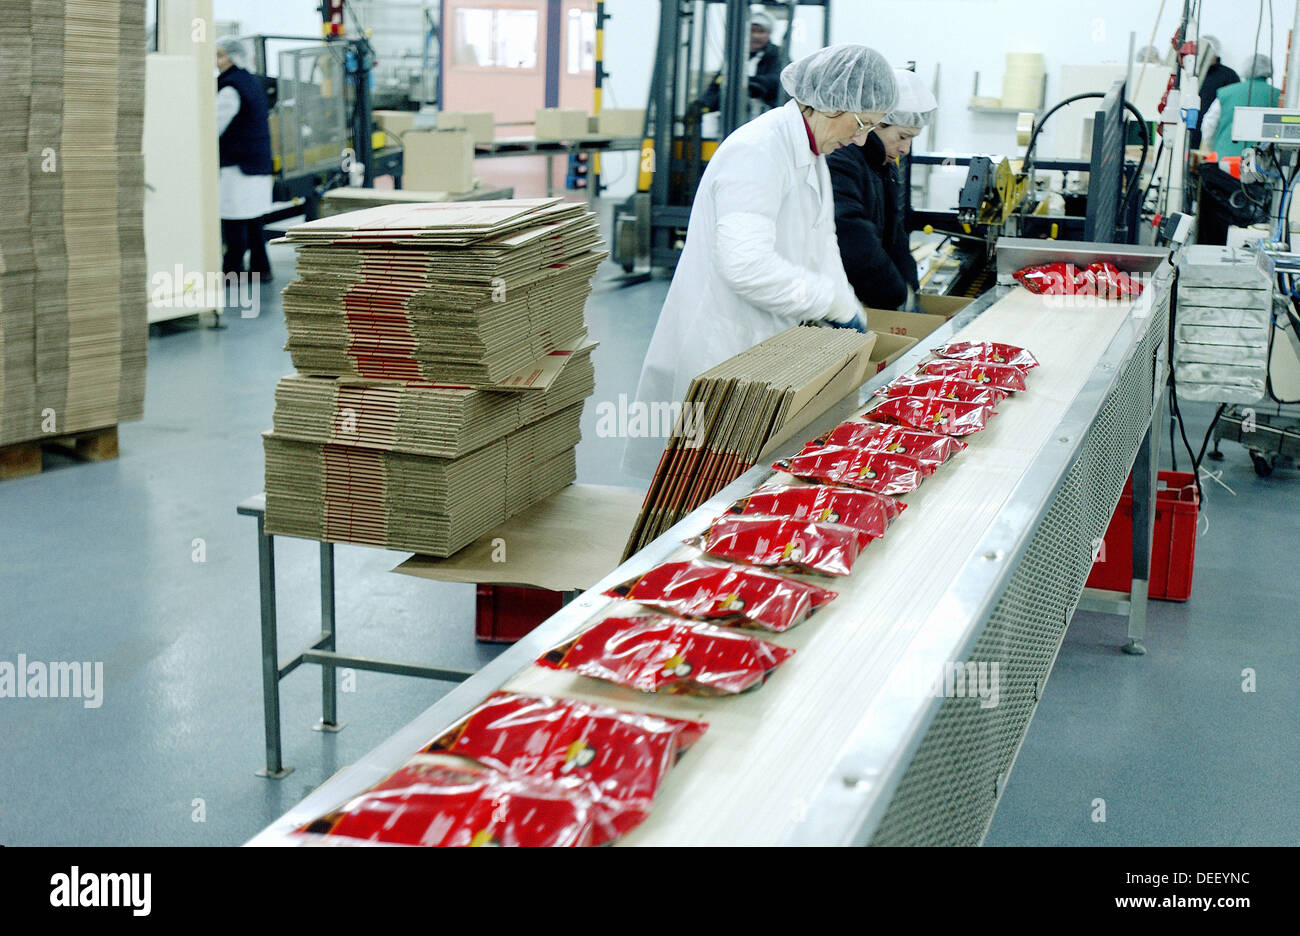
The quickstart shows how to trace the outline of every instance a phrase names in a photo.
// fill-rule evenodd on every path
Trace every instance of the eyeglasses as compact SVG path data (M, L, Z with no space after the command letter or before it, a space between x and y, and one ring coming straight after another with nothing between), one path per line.
M855 112L853 115L858 127L858 132L854 135L862 135L871 131L877 125L873 123L869 125L864 123Z

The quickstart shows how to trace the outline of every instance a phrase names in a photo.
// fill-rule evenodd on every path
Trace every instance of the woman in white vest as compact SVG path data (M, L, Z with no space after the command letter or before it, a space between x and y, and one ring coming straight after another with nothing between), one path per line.
M792 100L738 128L720 145L704 173L692 207L686 241L645 360L636 399L646 405L681 402L693 377L796 324L811 322L867 329L863 310L847 280L836 240L833 193L824 155L850 143L859 144L896 102L897 89L892 67L880 53L859 44L827 47L785 67L780 82ZM634 475L649 476L664 446L661 439L630 439L624 467Z

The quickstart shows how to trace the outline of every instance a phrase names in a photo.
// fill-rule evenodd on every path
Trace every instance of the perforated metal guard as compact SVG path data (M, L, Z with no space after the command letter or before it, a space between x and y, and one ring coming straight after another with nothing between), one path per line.
M915 754L871 840L872 845L979 845L985 836L1003 788L1084 587L1093 562L1093 541L1105 533L1150 421L1158 361L1164 360L1168 323L1168 292L1154 306L1149 328L1100 409L1082 450L1069 472L966 660L999 664L998 705L984 710L978 698L946 698Z

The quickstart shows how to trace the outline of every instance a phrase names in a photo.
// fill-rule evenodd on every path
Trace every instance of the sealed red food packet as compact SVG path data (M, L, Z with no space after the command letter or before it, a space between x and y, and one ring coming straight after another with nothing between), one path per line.
M1118 299L1140 295L1143 288L1139 278L1121 270L1110 261L1099 261L1082 268L1066 262L1056 262L1028 267L1013 274L1014 278L1035 294L1046 295L1068 295L1083 296L1094 295L1104 299Z
M759 516L732 516L718 519L698 540L699 549L716 557L798 572L815 572L828 575L848 576L859 552L857 531L847 526Z
M773 467L803 479L817 482L847 485L858 489L885 495L901 495L915 490L926 476L935 470L937 463L922 462L913 456L849 447L825 447L807 451L791 458L774 462ZM916 400L923 403L932 401Z
M1088 271L1093 277L1095 292L1099 297L1111 299L1119 299L1138 296L1143 292L1143 285L1138 277L1120 270L1116 265L1108 261L1089 264Z
M976 383L993 386L1008 392L1017 392L1026 390L1025 371L1015 366L994 364L974 361L935 359L923 363L920 367L921 373L933 376L947 376L970 380Z
M954 436L964 436L981 430L986 427L988 418L995 414L994 409L986 404L957 401L908 397L896 397L888 399L864 414L864 418L882 422L902 424L916 428Z
M376 843L417 846L477 846L568 847L594 844L598 834L591 800L546 780L514 778L458 757L420 754L377 786L356 797L334 811L299 828L300 833Z
M912 456L925 463L937 466L967 447L966 443L952 437L899 425L871 422L850 421L837 426L834 430L806 443L801 454L810 453L820 448L833 447L857 448Z
M957 400L980 403L995 406L1006 398L1007 394L998 388L957 377L949 376L907 375L899 376L876 394L893 398L901 396Z
M1020 282L1032 293L1043 295L1060 295L1073 294L1082 271L1072 263L1054 262L1025 268L1013 274L1014 278Z
M638 578L617 586L606 593L684 617L704 619L717 623L746 625L780 633L800 623L815 611L837 596L833 591L776 574L735 564L695 559L662 564Z
M858 530L860 552L874 539L880 538L905 505L893 498L871 492L829 485L793 485L759 490L731 505L728 512L743 515L762 515L817 522L839 523Z
M627 833L646 818L657 790L674 763L708 728L704 723L629 712L576 700L497 693L429 744L422 753L447 752L470 758L511 778L547 781L566 791L570 797L587 797L594 821L592 844L602 844Z
M794 651L737 631L657 614L607 617L535 661L543 667L569 671L646 692L709 696L735 695L760 686Z
M931 351L941 358L976 361L987 363L1012 365L1025 370L1038 366L1038 362L1030 352L1017 346L996 342L951 341Z

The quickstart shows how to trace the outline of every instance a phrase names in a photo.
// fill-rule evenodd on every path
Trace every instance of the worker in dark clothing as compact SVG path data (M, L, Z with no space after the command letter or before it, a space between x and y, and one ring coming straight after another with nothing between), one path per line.
M1236 71L1222 63L1219 53L1221 47L1219 42L1214 36L1204 35L1198 40L1204 48L1205 59L1209 62L1208 67L1202 69L1202 77L1199 94L1200 98L1200 118L1202 122L1216 99L1219 89L1241 81ZM1194 150L1200 148L1202 133L1199 127L1189 132L1188 147Z
M223 273L242 273L245 253L250 255L250 271L266 282L272 279L261 219L272 207L273 169L266 91L260 79L242 68L243 46L236 38L224 38L216 42L216 61L219 72L216 110L219 140L219 205L225 253L223 260Z
M781 68L780 47L770 41L774 22L766 12L754 11L751 15L748 67L748 93L751 100L750 118L776 106ZM701 99L705 112L719 111L723 75L720 71L710 83Z
M834 193L837 239L846 276L862 304L874 308L915 310L918 276L904 223L906 206L897 160L910 151L911 140L929 123L938 105L933 95L915 72L899 69L894 72L899 86L899 103L859 146L846 146L826 156Z

